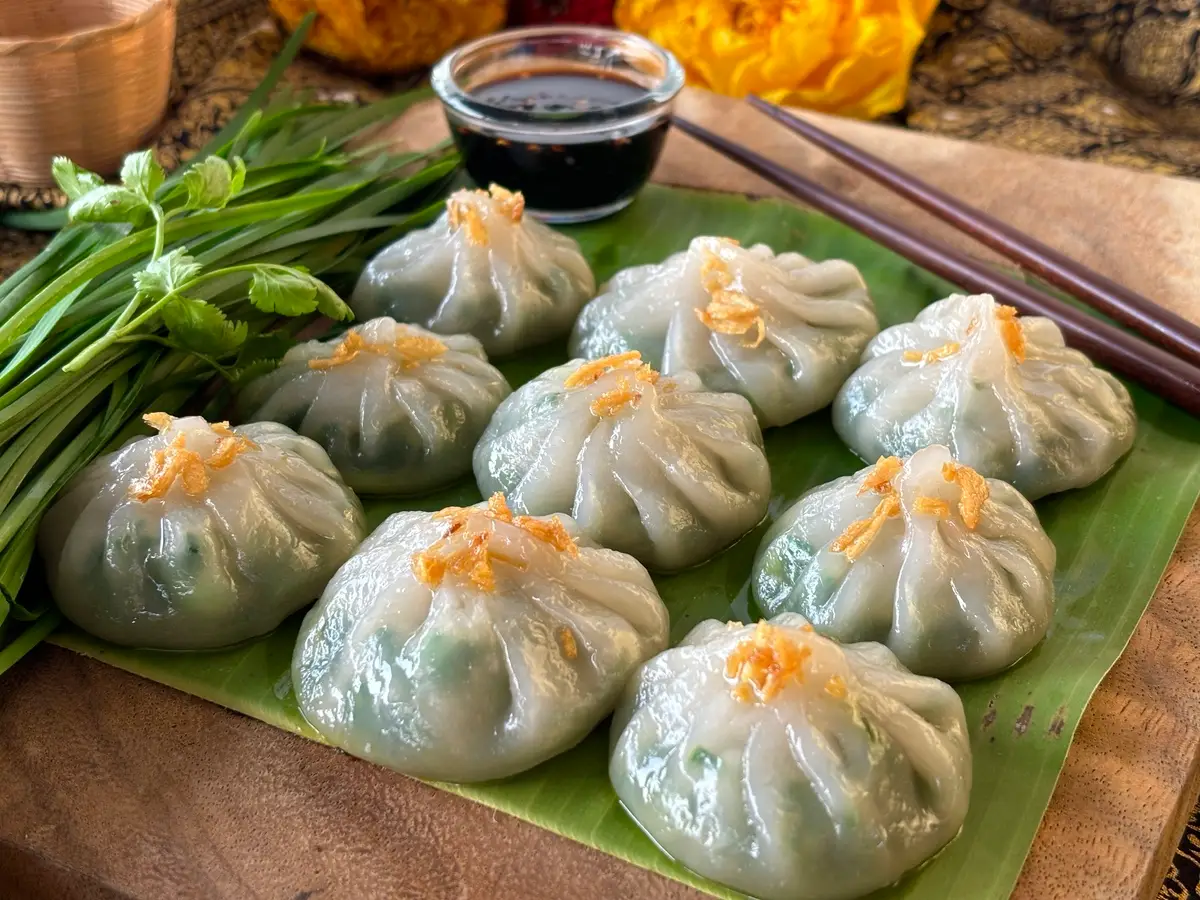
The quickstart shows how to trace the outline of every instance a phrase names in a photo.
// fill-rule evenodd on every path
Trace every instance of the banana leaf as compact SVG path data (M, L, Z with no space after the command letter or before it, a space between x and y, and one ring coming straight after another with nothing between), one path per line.
M1200 422L1131 385L1141 424L1133 451L1105 478L1088 488L1048 498L1036 504L1041 520L1058 547L1057 610L1048 638L1007 674L959 686L973 738L974 785L969 816L960 835L932 861L873 899L970 897L976 900L1009 896L1046 808L1080 718L1095 688L1126 646L1157 585L1200 490ZM885 326L911 319L922 306L951 292L952 287L829 219L779 202L652 187L626 212L606 221L571 229L602 281L624 266L655 261L684 247L697 234L719 234L820 258L847 257L863 270ZM621 858L723 897L741 896L690 873L663 855L625 814L607 782L607 722L575 749L525 774L502 783L446 788ZM319 741L297 712L288 671L299 615L265 638L226 652L186 655L119 649L68 628L52 638L56 643ZM758 618L747 598L747 579L765 525L701 568L655 580L671 612L674 641L703 618ZM764 435L773 475L772 518L810 487L856 470L862 465L836 437L826 411ZM466 483L418 501L369 504L373 524L399 508L430 509L480 500L473 483ZM564 347L554 346L501 365L514 386L566 358Z

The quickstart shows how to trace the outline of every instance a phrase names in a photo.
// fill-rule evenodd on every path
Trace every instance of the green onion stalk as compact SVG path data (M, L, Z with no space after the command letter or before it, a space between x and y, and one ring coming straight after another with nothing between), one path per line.
M360 146L369 133L428 95L421 89L362 106L316 105L274 89L303 40L310 21L297 30L239 114L191 162L168 176L147 150L127 157L116 185L61 158L54 160L54 177L70 199L64 226L43 251L0 286L0 673L49 635L61 621L44 588L23 590L32 563L39 520L69 480L91 461L139 432L143 413L219 407L222 390L273 367L301 330L352 317L337 289L348 289L371 255L412 228L434 220L458 168L458 159L444 146L425 153L398 153ZM54 227L59 220L23 214L20 227Z

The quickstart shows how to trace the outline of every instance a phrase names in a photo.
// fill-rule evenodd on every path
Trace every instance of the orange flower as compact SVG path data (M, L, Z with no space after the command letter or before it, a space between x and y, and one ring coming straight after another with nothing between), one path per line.
M621 28L642 33L673 52L685 68L692 83L735 97L754 92L773 102L862 118L873 118L902 108L911 64L937 0L618 0L614 17Z
M310 10L316 10L318 14L307 40L309 47L354 67L372 72L396 72L433 64L448 50L461 43L503 27L506 11L506 0L270 0L271 9L293 30Z

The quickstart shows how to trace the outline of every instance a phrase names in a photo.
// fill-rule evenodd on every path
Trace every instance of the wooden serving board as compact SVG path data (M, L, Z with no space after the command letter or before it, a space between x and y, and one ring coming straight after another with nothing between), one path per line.
M356 898L679 898L700 896L693 890L502 814L63 650L42 646L0 684L0 897L39 898ZM1194 514L1153 600L1126 652L1104 681L1083 717L1064 771L1014 895L1029 899L1154 897L1200 785L1200 616L1200 514ZM1200 183L1041 157L824 117L821 124L972 202L1192 319L1200 318ZM804 145L747 107L700 92L687 92L680 107L685 115L804 170L825 183L965 246L970 244ZM768 185L680 135L672 135L656 177L663 182L759 195L775 193ZM436 107L424 107L397 124L397 138L424 147L444 130Z

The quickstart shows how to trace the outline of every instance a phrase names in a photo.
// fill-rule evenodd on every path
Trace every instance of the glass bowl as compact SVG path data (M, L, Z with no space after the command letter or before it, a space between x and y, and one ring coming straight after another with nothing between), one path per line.
M550 26L509 30L465 44L443 58L433 70L432 81L470 177L482 187L494 183L524 194L528 211L542 220L561 223L588 221L609 215L627 206L648 179L661 153L674 100L684 84L684 71L671 54L643 37L606 28L575 26Z

